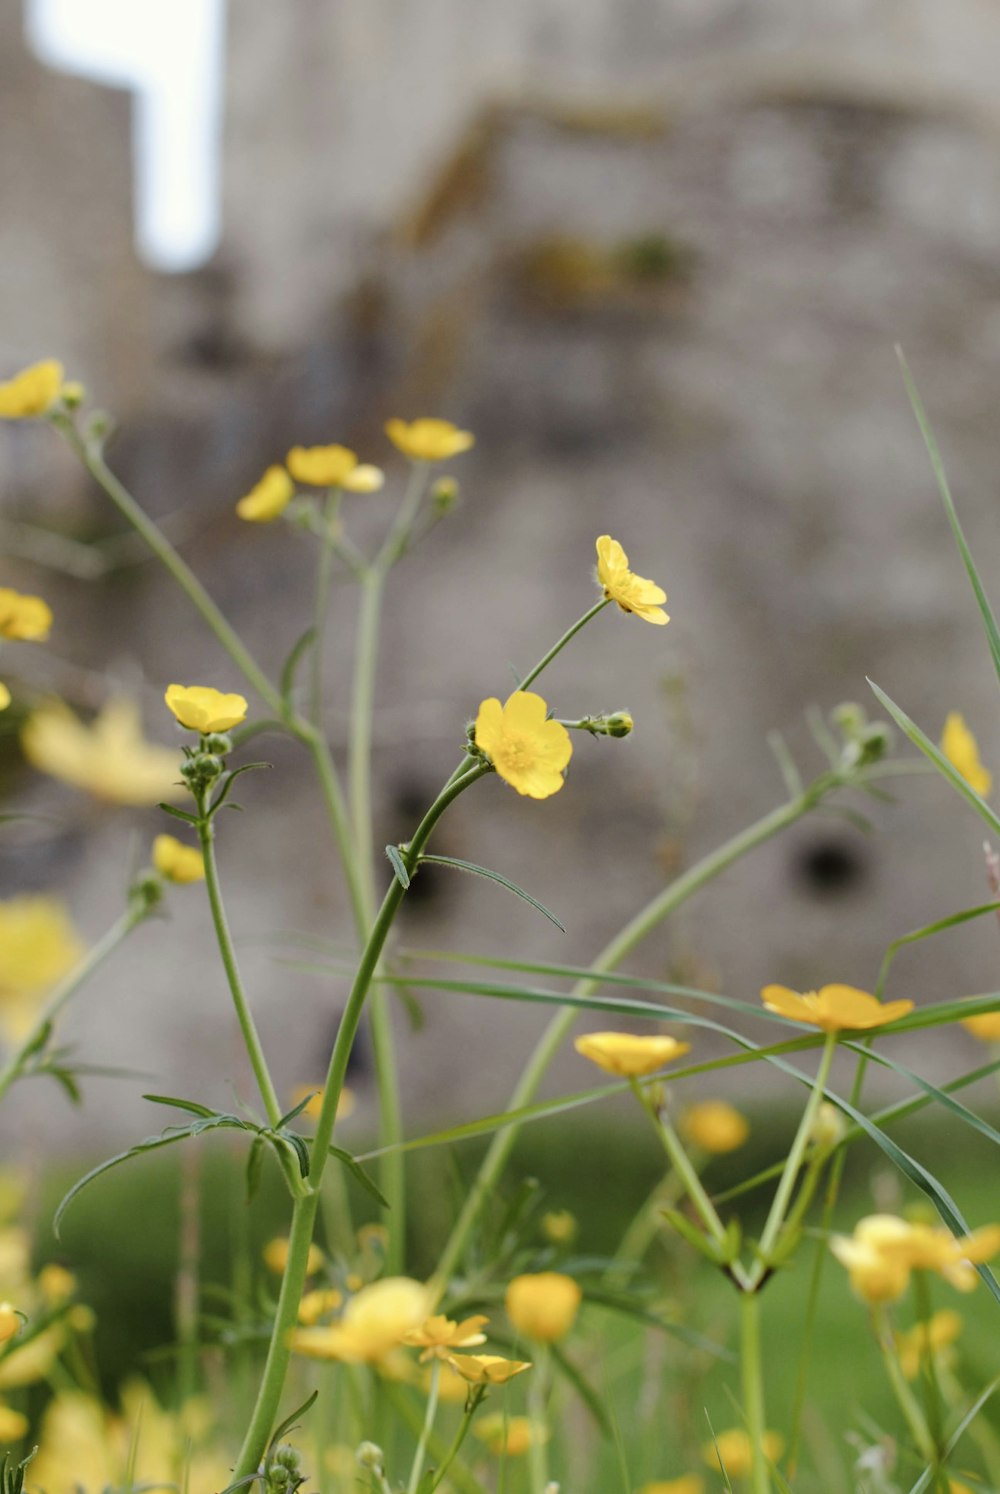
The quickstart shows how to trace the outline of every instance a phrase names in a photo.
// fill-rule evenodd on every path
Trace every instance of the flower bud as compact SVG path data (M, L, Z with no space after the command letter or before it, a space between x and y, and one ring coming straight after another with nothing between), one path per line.
M358 1447L355 1455L358 1465L367 1470L380 1474L384 1472L384 1454L381 1448L370 1441L363 1441Z
M208 753L224 757L233 750L232 737L227 733L213 732L203 737L202 744L202 750Z
M431 500L437 515L443 517L457 507L460 500L460 490L458 482L453 477L441 476L432 484L430 492Z
M831 719L838 729L847 737L853 737L862 732L866 724L866 716L862 707L855 702L843 702L833 709L831 713Z
M79 408L86 397L86 389L80 381L67 381L62 386L60 392L62 400L66 408L72 410Z
M818 1146L825 1150L838 1144L845 1134L847 1127L846 1121L841 1111L829 1101L823 1101L819 1106L810 1131L810 1139Z
M94 411L88 423L86 435L91 439L101 442L107 439L113 431L115 423L113 417L107 411Z

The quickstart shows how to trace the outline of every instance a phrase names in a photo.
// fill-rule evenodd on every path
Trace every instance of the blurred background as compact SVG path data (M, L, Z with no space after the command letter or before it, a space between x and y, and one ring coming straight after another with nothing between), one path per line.
M780 729L808 779L823 767L803 714L855 698L871 709L870 674L936 738L950 708L963 711L996 766L995 680L892 349L903 344L939 435L982 574L996 574L1000 374L1000 7L987 0L505 0L234 0L0 0L0 377L44 356L58 357L119 424L108 459L166 529L272 676L305 625L313 546L286 526L241 525L233 505L291 445L341 441L403 480L381 428L389 416L442 415L477 433L476 449L454 465L463 504L394 575L386 621L376 720L377 845L405 838L453 764L467 718L545 650L593 598L594 537L609 530L670 596L666 631L608 612L560 657L543 688L561 715L630 708L638 727L628 742L578 740L568 787L536 805L491 779L448 815L437 848L502 870L557 912L566 936L486 882L423 875L401 923L401 944L585 963L657 887L784 797L767 732ZM988 897L978 824L937 779L908 778L872 814L874 834L818 814L736 867L654 937L629 967L755 1000L761 983L872 985L888 939ZM161 698L170 681L242 684L191 610L50 432L28 421L0 426L0 584L45 595L57 617L49 645L4 653L18 706L56 692L86 716L120 692L139 699L151 738L176 741ZM198 888L172 896L169 920L144 927L80 999L65 1028L83 1058L140 1069L150 1082L88 1082L88 1102L74 1121L47 1086L20 1086L1 1123L31 1148L120 1146L158 1126L136 1093L148 1087L224 1104L249 1082ZM222 871L259 1021L287 1091L320 1078L346 983L289 967L279 937L295 931L350 946L350 921L307 759L276 737L223 832ZM58 891L88 942L110 924L163 816L105 806L36 772L20 759L16 711L2 718L5 800L47 818L10 829L0 846L0 893ZM399 1009L409 1131L501 1107L545 1014L432 992L418 1032ZM995 987L996 925L982 923L900 956L890 994L934 1001ZM329 733L344 744L356 596L345 584L332 605ZM971 1060L972 1039L959 1033L919 1052L922 1071L937 1079ZM369 1056L362 1043L354 1073L360 1135L371 1123ZM568 1054L552 1085L585 1088L591 1076ZM392 511L388 498L367 500L360 532Z

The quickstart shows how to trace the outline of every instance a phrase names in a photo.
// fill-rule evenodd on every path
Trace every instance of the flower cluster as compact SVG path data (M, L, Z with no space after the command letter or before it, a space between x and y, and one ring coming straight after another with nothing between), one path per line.
M879 1214L864 1218L856 1225L852 1236L834 1236L830 1243L834 1255L848 1270L852 1288L867 1303L894 1302L906 1292L912 1271L923 1270L936 1273L959 1291L970 1292L977 1283L976 1265L986 1262L1000 1252L1000 1224L984 1226L963 1238L955 1238L946 1227L910 1222L896 1216Z

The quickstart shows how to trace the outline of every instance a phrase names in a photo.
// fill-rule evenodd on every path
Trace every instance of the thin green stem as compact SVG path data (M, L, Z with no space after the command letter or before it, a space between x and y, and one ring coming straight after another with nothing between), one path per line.
M939 1462L939 1454L920 1408L903 1375L896 1351L891 1322L884 1307L880 1306L873 1309L873 1317L876 1336L891 1387L921 1456L936 1469Z
M312 757L321 792L344 872L355 930L360 944L366 939L370 928L370 912L357 864L349 817L340 782L328 743L324 735L310 723L295 719L290 724L291 731L308 749Z
M282 1111L271 1077L252 1013L245 993L222 897L214 847L214 824L205 811L205 804L201 802L198 832L204 860L206 886L217 942L246 1049L270 1125L275 1126L280 1119Z
M432 1432L437 1409L441 1368L441 1361L435 1357L432 1363L427 1401L426 1413L414 1457L406 1494L416 1494L422 1473L428 1445Z
M481 1391L471 1397L467 1404L463 1418L451 1445L436 1470L428 1494L433 1494L443 1481L456 1458L471 1426L472 1419L483 1397Z
M753 1494L771 1494L771 1479L763 1443L766 1423L760 1329L760 1294L755 1291L744 1291L740 1293L741 1311L741 1376L744 1414L751 1451L751 1466L750 1481Z
M549 1432L549 1414L548 1403L552 1387L552 1360L548 1344L539 1344L534 1354L535 1363L527 1393L527 1407L531 1429L529 1444L529 1461L532 1489L544 1492L549 1482L548 1438Z
M637 1079L630 1079L631 1087L659 1137L670 1161L704 1227L717 1245L725 1243L726 1231L708 1195L671 1123L664 1107L655 1107Z
M519 690L526 690L571 640L589 621L610 604L610 599L603 598L581 616L559 639L528 673L523 678L518 686Z
M313 626L314 631L311 648L311 684L310 717L317 730L323 733L323 676L325 636L329 607L334 547L334 528L340 496L339 490L335 489L328 493L323 510L321 535L316 577Z
M944 1447L944 1409L940 1385L938 1380L935 1356L930 1334L932 1312L927 1271L918 1269L911 1274L918 1322L923 1331L926 1352L920 1355L920 1374L925 1393L926 1420L931 1437L938 1448Z
M815 1119L829 1075L837 1043L836 1032L827 1034L816 1078L776 1190L758 1247L758 1260L752 1272L752 1281L756 1287L770 1268L770 1258L784 1224L791 1197L811 1134Z
M25 1038L0 1071L0 1100L4 1097L11 1086L22 1074L27 1057L37 1049L47 1029L74 995L118 947L135 927L151 913L154 903L139 894L132 894L125 910L55 990L33 1023Z
M361 868L360 877L370 901L374 902L374 884L371 800L371 764L374 697L385 573L378 569L369 569L360 580L360 602L351 712L348 776L348 790L352 828Z
M371 568L384 574L403 557L411 537L413 527L425 492L431 465L423 461L413 461L410 474L399 509Z

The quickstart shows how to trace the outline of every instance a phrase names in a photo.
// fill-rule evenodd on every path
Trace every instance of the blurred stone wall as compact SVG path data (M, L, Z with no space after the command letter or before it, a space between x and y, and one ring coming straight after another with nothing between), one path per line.
M431 5L359 4L232 7L224 245L204 272L168 280L138 269L129 254L125 100L45 73L15 46L16 6L1 0L5 65L32 168L13 177L18 238L0 289L2 366L57 351L124 420L111 459L169 529L272 674L303 627L312 555L302 535L241 525L231 507L263 469L296 442L344 440L400 477L380 429L389 414L444 413L477 431L478 447L458 465L465 503L396 574L385 629L376 726L379 844L404 837L454 761L464 722L589 604L594 536L609 529L669 592L669 630L605 613L546 676L545 693L562 715L629 706L639 727L628 743L578 741L567 789L537 806L490 780L448 815L439 848L506 872L564 918L565 938L496 887L425 875L400 928L400 944L584 962L664 880L780 801L783 788L765 736L779 727L808 774L821 768L802 710L867 696L868 673L934 733L951 706L965 710L993 761L991 664L899 378L893 342L905 345L949 460L964 520L987 579L1000 559L993 515L1000 383L1000 155L983 66L1000 14L986 5L901 7L841 3L807 26L800 6L686 5ZM631 966L754 999L762 982L872 984L887 939L985 897L979 827L942 784L910 778L872 812L876 835L818 815L732 870L653 939ZM115 516L36 428L0 429L4 580L52 595L58 620L49 649L17 655L24 691L55 689L94 709L112 680L142 695L152 735L171 740L160 698L170 679L241 682L159 570L112 545L90 579L74 548L60 573L28 564L38 521L79 542L116 535ZM294 929L350 945L349 919L307 763L291 744L265 740L275 771L248 779L219 851L250 988L284 1088L317 1079L346 986L279 963L272 936ZM148 1087L229 1104L228 1080L250 1091L198 890L177 896L170 921L143 930L81 1001L66 1026L86 1056L147 1071L149 1084L92 1082L76 1137L107 1145L156 1126L133 1092ZM0 850L0 891L61 887L90 938L115 916L130 861L162 826L156 813L107 812L17 766L8 734L7 787L18 803L55 817ZM419 1034L400 1020L411 1126L498 1108L543 1018L530 1008L431 994ZM994 986L997 929L978 925L901 956L893 991L927 1001ZM331 627L331 735L343 747L355 600L348 584L335 595ZM66 1135L61 1103L25 1085L21 1106L44 1142ZM969 1057L959 1034L909 1053L938 1074ZM77 196L101 217L83 236L68 231ZM370 499L356 522L374 531L390 500ZM568 1056L559 1081L579 1088L590 1077ZM367 1054L356 1075L368 1118Z

